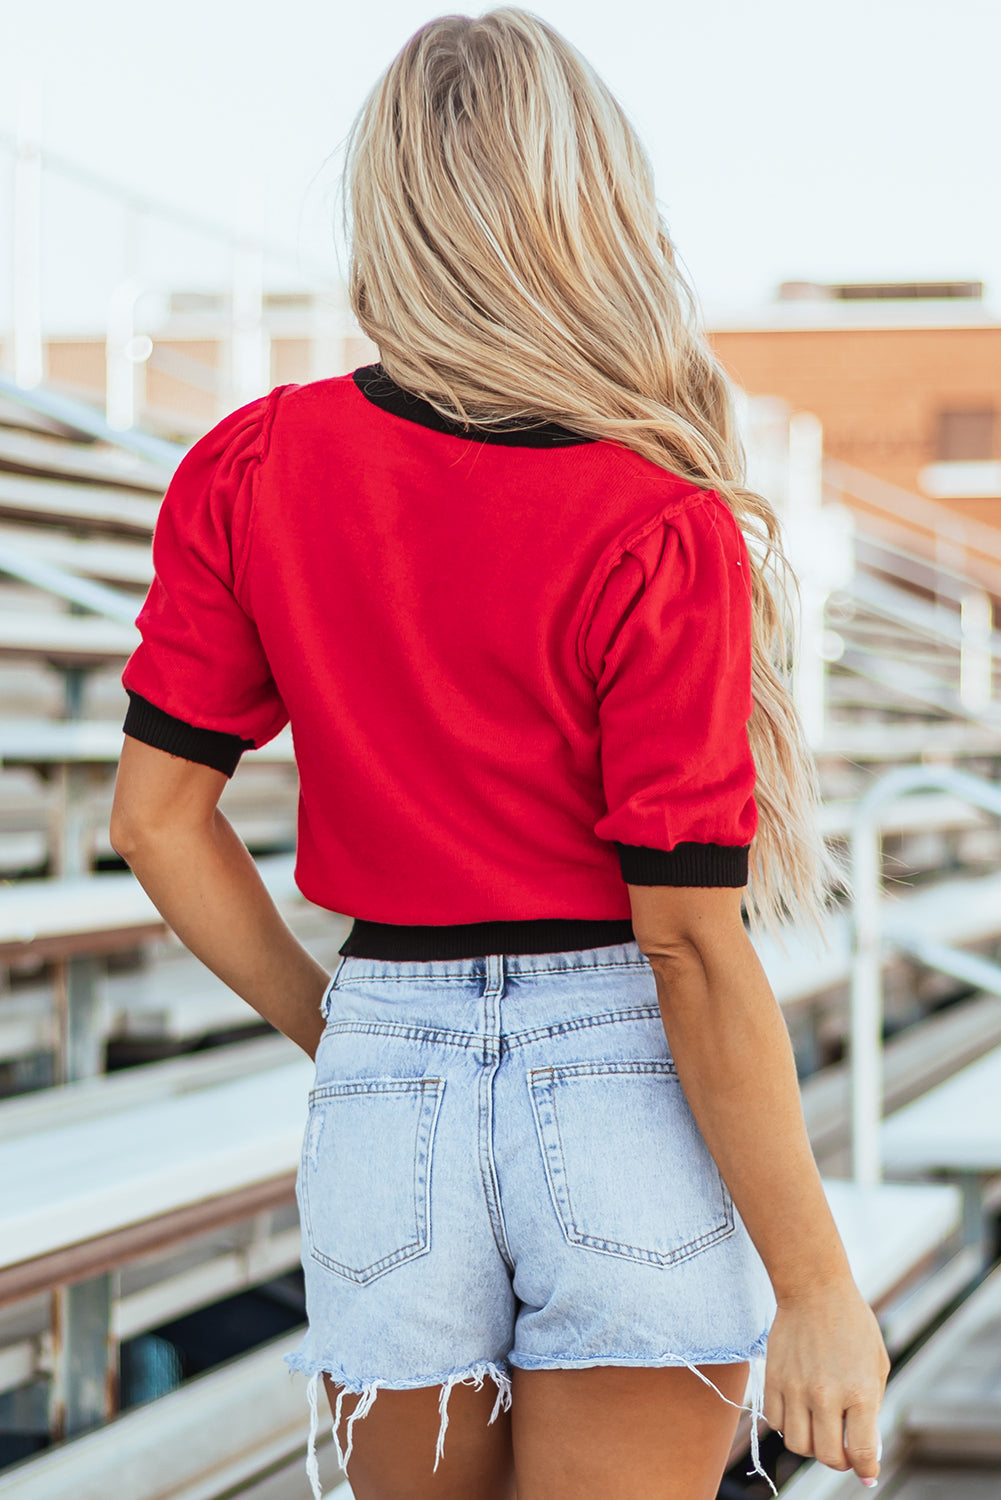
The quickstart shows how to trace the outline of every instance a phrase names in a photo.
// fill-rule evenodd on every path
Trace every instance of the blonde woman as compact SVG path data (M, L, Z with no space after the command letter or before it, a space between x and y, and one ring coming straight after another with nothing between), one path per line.
M185 944L316 1064L297 1180L309 1328L286 1363L307 1375L312 1418L306 1471L320 1497L315 1448L321 1378L355 1500L707 1500L716 1495L746 1394L792 1451L876 1482L878 1413L889 1365L876 1320L855 1285L807 1142L788 1032L743 923L820 913L839 874L815 829L815 776L788 693L783 554L772 507L745 485L728 384L700 333L656 203L647 159L619 105L585 61L546 23L518 9L433 20L408 41L367 100L348 141L352 306L380 361L339 378L279 388L223 420L185 456L164 500L154 539L155 580L138 618L143 638L122 675L130 696L111 839ZM310 901L356 919L330 976L283 923L217 800L244 750L263 745L291 721L301 786L296 882Z

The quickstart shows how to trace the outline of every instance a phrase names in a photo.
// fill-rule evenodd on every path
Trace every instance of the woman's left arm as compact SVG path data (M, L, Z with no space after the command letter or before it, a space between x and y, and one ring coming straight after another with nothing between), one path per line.
M319 1006L330 976L299 942L274 904L249 851L217 805L227 779L222 771L166 753L126 734L118 768L109 832L112 846L128 864L161 915L187 948L266 1020L313 1057L325 1024Z

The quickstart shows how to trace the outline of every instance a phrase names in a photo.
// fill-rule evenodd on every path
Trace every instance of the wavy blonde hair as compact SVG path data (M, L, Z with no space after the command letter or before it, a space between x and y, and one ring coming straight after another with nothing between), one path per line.
M831 890L847 884L847 868L824 843L816 819L819 790L815 766L790 692L792 603L799 586L782 548L779 524L771 503L745 485L746 463L728 380L697 325L696 304L657 206L650 162L620 105L583 57L547 23L525 10L505 6L479 16L447 15L431 21L410 38L371 92L348 135L344 176L351 308L390 377L448 417L487 426L516 419L554 421L594 439L615 441L700 487L714 489L731 508L747 541L753 576L753 711L747 729L756 769L758 830L752 845L745 909L752 926L777 930L784 917L806 916L819 927Z

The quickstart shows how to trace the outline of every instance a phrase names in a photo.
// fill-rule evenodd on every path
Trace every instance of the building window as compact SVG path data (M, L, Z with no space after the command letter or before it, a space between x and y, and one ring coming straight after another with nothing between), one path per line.
M990 461L994 456L994 434L996 414L992 408L941 411L938 418L937 459L942 462Z

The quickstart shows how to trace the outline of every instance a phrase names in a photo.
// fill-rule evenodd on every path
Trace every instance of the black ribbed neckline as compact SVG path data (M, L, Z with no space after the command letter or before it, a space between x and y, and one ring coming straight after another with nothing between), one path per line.
M564 447L592 443L594 439L574 432L553 422L542 422L528 426L520 419L512 419L498 427L469 425L444 417L431 403L399 386L379 363L355 369L352 379L360 392L370 403L396 416L438 432L468 440L502 445L535 448Z

